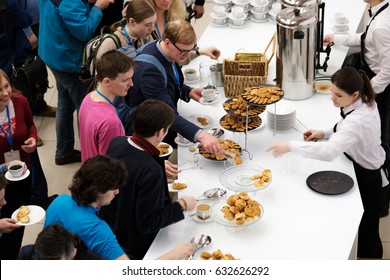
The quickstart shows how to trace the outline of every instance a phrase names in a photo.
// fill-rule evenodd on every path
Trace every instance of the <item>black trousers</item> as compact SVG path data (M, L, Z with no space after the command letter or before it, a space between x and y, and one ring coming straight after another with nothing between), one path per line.
M359 227L358 236L358 250L357 254L358 258L370 258L381 259L383 254L383 248L379 233L379 215L381 208L382 192L382 180L380 170L369 170L362 167L355 162L353 162L354 167L364 211Z
M2 207L2 218L10 218L13 212L21 206L30 204L31 196L31 174L26 179L8 184L5 191L5 197L7 204ZM10 233L3 233L0 239L0 260L16 260L20 250L23 238L25 226L21 226L20 228L16 229Z
M389 84L384 91L376 96L376 100L381 121L381 137L382 145L386 153L386 157L385 166L389 173L390 175L390 86Z

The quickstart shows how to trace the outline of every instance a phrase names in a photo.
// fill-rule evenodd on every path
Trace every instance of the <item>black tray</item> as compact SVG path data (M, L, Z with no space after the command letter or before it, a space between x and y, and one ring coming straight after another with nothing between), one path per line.
M353 187L354 183L353 179L349 175L336 171L320 171L315 173L314 173L309 176L306 181L307 186L313 190L322 194L335 195L344 193L348 191Z

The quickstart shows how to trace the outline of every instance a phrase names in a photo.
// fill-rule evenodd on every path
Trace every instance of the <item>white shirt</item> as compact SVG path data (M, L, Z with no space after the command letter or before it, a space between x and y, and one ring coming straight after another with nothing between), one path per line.
M371 70L377 74L371 81L372 87L376 93L382 93L390 83L390 5L380 13L371 23L365 41L365 59ZM334 34L334 44L341 44L347 46L360 46L360 37L362 33L358 34L344 35ZM373 16L380 8L388 3L388 1L383 1L383 2L371 8Z
M325 161L331 161L339 155L345 152L355 160L361 167L371 170L375 170L380 168L383 164L385 160L385 152L381 145L381 134L380 119L376 103L371 107L364 103L359 99L354 103L344 108L343 111L346 114L353 110L345 119L341 119L338 124L336 133L333 132L333 127L324 131L324 137L329 139L326 141L311 142L293 141L290 142L290 150L303 156L308 158L312 158Z

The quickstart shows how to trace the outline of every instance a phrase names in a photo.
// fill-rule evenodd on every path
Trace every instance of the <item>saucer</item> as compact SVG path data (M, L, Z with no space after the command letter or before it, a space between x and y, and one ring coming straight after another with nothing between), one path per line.
M332 25L337 26L341 26L348 25L349 23L349 19L347 18L344 23L336 23L333 17L331 20Z
M206 219L202 219L200 218L196 215L195 214L192 218L195 222L204 223L208 223L212 221L211 217L210 216Z
M246 20L243 25L235 25L230 22L228 24L229 27L236 29L242 29L248 26L248 22Z
M210 15L211 18L216 19L223 19L227 18L227 14L228 13L224 12L224 16L218 16L214 13L216 12L211 12Z
M174 140L176 144L180 146L187 147L193 145L194 145L194 143L190 141L186 140L188 141L188 143L184 143L179 140L180 138L178 137L177 136Z
M268 21L268 17L267 17L264 19L257 19L252 15L249 17L252 22L259 23L263 23Z
M199 103L203 105L210 105L218 103L220 99L219 94L218 94L215 99L214 99L211 101L207 101L202 97L200 98Z
M200 81L200 77L197 75L195 79L187 80L189 79L184 79L184 83L187 84L191 84L198 83Z
M221 28L222 27L226 27L228 25L227 21L223 24L218 24L211 22L210 25L214 27Z
M349 28L347 25L347 28L345 30L341 31L336 31L334 26L332 26L331 29L335 34L348 34L349 32Z
M6 172L5 177L7 180L12 181L19 181L24 179L28 177L30 173L31 172L27 169L25 173L18 177L16 177L12 176L10 172L8 171Z

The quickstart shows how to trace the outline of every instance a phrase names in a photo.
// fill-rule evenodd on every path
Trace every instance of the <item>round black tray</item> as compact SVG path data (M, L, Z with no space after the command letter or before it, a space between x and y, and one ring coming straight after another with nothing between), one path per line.
M322 194L335 195L344 193L348 191L353 187L354 183L353 179L349 175L336 171L321 171L314 173L309 176L306 181L307 186L313 190L317 192Z

